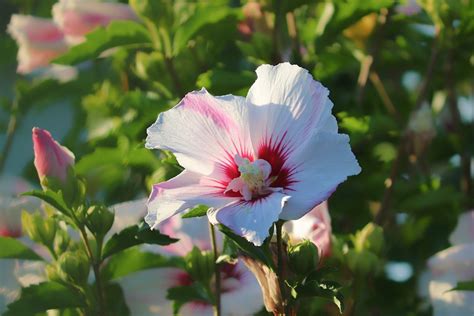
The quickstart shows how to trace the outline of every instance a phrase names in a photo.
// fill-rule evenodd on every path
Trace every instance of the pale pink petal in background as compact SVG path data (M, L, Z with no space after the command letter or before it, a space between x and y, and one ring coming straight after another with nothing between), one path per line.
M112 20L137 20L138 18L132 9L126 4L118 3L83 0L61 0L54 5L52 10L53 18L67 37L74 43L81 42L86 34L92 31L99 26L107 26Z
M51 20L30 16L14 14L11 18L10 22L7 28L8 32L16 41L19 47L18 54L18 72L24 74L30 73L38 69L49 66L51 60L67 51L68 47L62 32L55 23Z

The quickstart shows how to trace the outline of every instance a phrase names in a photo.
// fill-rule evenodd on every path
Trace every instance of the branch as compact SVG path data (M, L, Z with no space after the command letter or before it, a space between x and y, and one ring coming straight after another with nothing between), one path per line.
M393 190L395 184L398 177L401 162L404 155L407 142L411 138L404 132L400 140L397 152L397 155L392 165L389 178L386 181L386 189L383 196L379 210L376 215L374 220L376 224L383 225L385 224L388 218ZM438 40L438 33L436 33L432 46L430 57L422 84L421 84L415 104L412 112L418 111L426 97L430 83L431 83L439 51ZM407 131L405 127L404 131Z

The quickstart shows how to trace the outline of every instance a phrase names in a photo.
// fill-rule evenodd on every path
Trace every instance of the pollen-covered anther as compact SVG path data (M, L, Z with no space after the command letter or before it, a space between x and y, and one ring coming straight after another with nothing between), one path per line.
M270 174L271 172L271 165L266 161L262 159L258 159L252 162L248 159L237 155L234 159L240 173L240 176L230 181L225 191L226 192L230 191L239 192L246 201L250 201L254 198L267 194L273 190L270 188L271 180Z

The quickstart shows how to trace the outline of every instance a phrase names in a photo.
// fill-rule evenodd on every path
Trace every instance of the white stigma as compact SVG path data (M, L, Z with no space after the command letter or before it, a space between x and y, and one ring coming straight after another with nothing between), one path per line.
M225 192L231 191L240 192L243 198L247 201L252 200L252 198L260 196L272 191L269 186L271 182L269 178L271 171L271 165L266 161L262 159L258 159L252 162L249 159L236 155L234 160L238 167L238 171L240 172L240 176L232 180L228 185Z

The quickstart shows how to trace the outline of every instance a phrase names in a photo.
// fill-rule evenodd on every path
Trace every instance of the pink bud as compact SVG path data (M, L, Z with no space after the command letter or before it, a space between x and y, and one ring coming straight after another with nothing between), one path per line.
M114 20L134 20L138 19L136 15L128 5L119 3L111 3L94 1L72 0L61 0L53 6L53 20L57 23L68 38L74 42L78 42L82 41L84 36L99 26L105 26Z
M17 71L24 74L29 73L39 68L48 66L51 60L65 52L68 48L63 34L53 21L46 19L23 15L18 15L14 14L11 18L10 22L8 26L8 31L13 38L17 41L19 47L17 59L19 64Z
M67 177L67 171L68 167L74 164L75 159L74 155L71 151L54 140L50 133L46 130L34 127L32 131L32 135L33 141L35 158L34 163L40 179L41 180L45 177L57 178L63 182L65 182Z
M311 211L301 218L293 221L289 221L284 224L284 229L288 234L291 242L294 243L307 239L311 241L318 247L320 258L327 257L331 255L331 236L332 232L330 214L329 216L327 200L323 202L311 210Z

